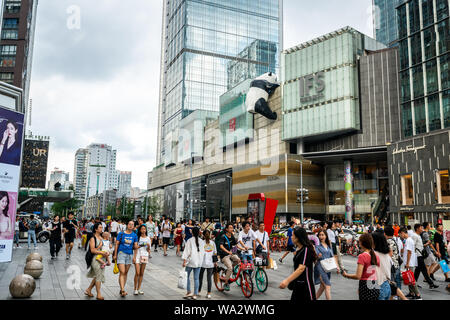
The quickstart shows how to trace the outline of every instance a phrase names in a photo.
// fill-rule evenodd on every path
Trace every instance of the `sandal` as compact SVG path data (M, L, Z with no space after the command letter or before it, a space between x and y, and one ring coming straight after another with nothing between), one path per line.
M121 297L125 297L127 294L128 293L123 290L121 290L120 293Z
M100 300L104 300L104 297L98 297L95 299Z
M95 296L91 293L87 293L89 292L85 291L84 294L90 298Z

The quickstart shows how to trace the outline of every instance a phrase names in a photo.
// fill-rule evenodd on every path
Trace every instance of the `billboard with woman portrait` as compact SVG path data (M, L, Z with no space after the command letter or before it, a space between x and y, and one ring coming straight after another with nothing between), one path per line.
M21 161L24 127L24 114L0 107L0 262L7 262L12 260L12 251L15 228L15 221L18 193Z

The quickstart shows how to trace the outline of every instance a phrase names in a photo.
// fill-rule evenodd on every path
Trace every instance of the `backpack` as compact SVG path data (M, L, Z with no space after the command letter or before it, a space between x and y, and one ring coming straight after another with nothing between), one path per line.
M94 257L94 254L91 252L90 247L89 248L86 253L85 258L85 259L87 266L88 270L91 267L92 261ZM97 240L94 235L94 239L96 247L97 249Z

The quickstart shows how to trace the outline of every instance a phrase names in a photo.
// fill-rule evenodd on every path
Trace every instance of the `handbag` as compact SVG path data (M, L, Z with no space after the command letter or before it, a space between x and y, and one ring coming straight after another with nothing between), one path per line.
M325 271L326 272L330 272L338 268L337 267L337 266L334 258L328 258L320 261L320 263L322 267Z
M113 272L114 274L118 274L119 273L119 269L117 264L117 260L114 265Z
M410 285L414 286L416 283L413 272L410 270L406 270L402 272L402 276L404 284L408 286Z
M218 261L218 256L217 255L213 255L212 258L213 263L217 263Z
M182 268L179 273L178 282L178 288L181 289L186 289L187 287L187 271L186 273L185 268Z

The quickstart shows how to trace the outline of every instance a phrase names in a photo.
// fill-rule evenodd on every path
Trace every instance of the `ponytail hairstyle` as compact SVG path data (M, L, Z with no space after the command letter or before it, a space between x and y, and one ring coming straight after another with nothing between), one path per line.
M361 246L368 250L370 250L371 261L371 265L378 265L377 257L374 250L374 242L371 234L366 233L362 235L361 236L359 239Z
M195 239L196 247L197 245L197 249L198 253L200 251L199 242L199 229L198 227L194 227L192 230L192 234Z
M293 232L298 243L310 250L312 254L313 259L313 263L317 261L317 255L312 242L309 240L308 235L305 229L301 227L296 227Z
M207 228L203 233L203 235L207 244L211 243L210 242L210 237L211 235L209 230Z

